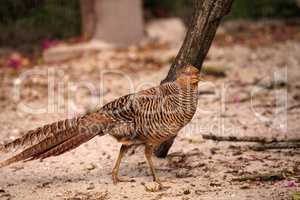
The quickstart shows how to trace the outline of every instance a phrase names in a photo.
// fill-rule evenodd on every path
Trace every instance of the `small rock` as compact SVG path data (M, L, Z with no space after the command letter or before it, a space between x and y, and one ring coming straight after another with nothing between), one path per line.
M299 94L295 94L293 97L294 100L299 101L300 99L300 95ZM300 86L299 85L299 87L300 87Z
M56 197L62 197L64 195L62 193L58 193L57 192Z
M189 170L183 169L179 169L176 173L176 177L179 178L183 178L192 177L192 175Z
M11 197L12 196L8 193L1 193L0 196L1 200L4 196L5 197L7 198L3 198L9 200Z
M190 167L194 169L195 168L200 168L206 166L206 164L201 162L194 162L190 164Z
M91 182L87 188L87 190L91 190L95 189L95 185L92 183Z
M183 194L187 195L191 193L192 192L188 189L185 189L183 193Z
M210 153L213 155L217 154L217 152L221 149L214 147L213 146L210 150Z
M195 194L200 195L204 195L202 194L206 192L206 191L198 189L198 190L195 191Z
M240 185L240 189L250 189L250 188L249 184L245 184L241 186Z
M217 182L214 182L210 183L210 186L215 187L220 187L221 185L222 184Z
M53 182L45 182L43 183L42 183L38 185L37 184L37 188L49 188L51 183Z
M97 166L95 164L91 163L87 165L83 168L86 170L91 171L95 169L96 169Z
M232 153L232 156L238 156L243 154L243 152L241 151L236 151Z
M274 89L278 89L283 88L288 86L288 84L286 80L282 79L278 79L276 80L263 80L259 82L258 81L258 86L271 90Z
M43 184L42 182L42 187L47 187L52 183L50 182L44 182Z

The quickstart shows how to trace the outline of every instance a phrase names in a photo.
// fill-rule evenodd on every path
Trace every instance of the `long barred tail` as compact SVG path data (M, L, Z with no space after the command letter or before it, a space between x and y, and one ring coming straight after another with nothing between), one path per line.
M26 161L38 159L43 159L52 156L57 156L62 154L75 148L88 141L97 135L104 135L105 130L110 124L111 120L107 118L104 114L96 113L91 113L93 114L88 114L82 117L60 121L50 124L29 132L22 137L0 147L0 152L7 152L14 148L30 146L20 153L0 163L0 168L4 167L13 163L20 161Z
M15 140L0 147L0 152L4 152L6 153L12 150L16 150L20 148L33 145L47 138L55 135L60 133L60 132L64 130L68 130L76 126L77 123L80 118L75 118L71 119L68 119L55 122L51 124L48 124L42 127L36 128L38 129L28 131L25 135Z

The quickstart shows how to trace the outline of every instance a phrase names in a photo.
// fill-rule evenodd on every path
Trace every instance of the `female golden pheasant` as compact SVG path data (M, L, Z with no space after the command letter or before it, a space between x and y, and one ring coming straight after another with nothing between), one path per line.
M105 105L97 111L76 118L59 121L27 132L24 136L2 146L0 146L0 152L7 152L18 147L27 148L13 157L8 159L0 164L0 168L19 161L25 161L37 159L43 159L52 156L57 156L71 150L88 141L97 135L101 136L108 134L116 138L118 142L122 143L118 158L112 172L112 177L114 184L122 180L118 178L118 173L121 160L124 154L133 146L141 145L145 145L145 155L151 170L155 182L160 183L154 169L151 157L154 149L163 142L174 136L183 127L190 122L196 110L197 104L197 88L200 77L198 69L189 65L184 67L178 72L176 80L172 82L163 84L137 93L125 95Z

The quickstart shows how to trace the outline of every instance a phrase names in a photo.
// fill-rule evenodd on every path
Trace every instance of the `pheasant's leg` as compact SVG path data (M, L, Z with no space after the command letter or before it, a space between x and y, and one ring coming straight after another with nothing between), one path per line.
M112 172L112 179L114 184L117 184L119 182L130 182L130 180L124 180L119 178L118 176L120 164L123 157L126 153L130 147L131 146L123 145L122 145L120 149L118 157L115 165Z
M153 150L154 150L152 146L150 146L146 145L145 150L145 156L148 162L153 178L153 181L157 182L160 186L161 184L161 183L159 179L156 174L152 160L152 158Z

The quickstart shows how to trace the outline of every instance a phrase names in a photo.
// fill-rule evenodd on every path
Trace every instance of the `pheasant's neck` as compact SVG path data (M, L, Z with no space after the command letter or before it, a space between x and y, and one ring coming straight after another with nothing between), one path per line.
M194 96L197 95L198 84L197 83L195 84L177 84L180 91L181 91L180 93L190 96Z
M196 106L197 106L198 96L197 94L198 84L184 84L186 85L181 84L177 84L178 91L179 97L183 103L183 104L187 104L193 107Z
M166 91L165 91L167 95L168 92L168 95L176 94L176 96L185 101L185 102L190 101L194 102L197 101L197 94L198 84L181 84L175 81L175 82L168 83L165 85Z
M178 106L177 109L179 111L178 116L179 118L180 116L185 120L183 120L185 125L186 124L191 120L195 113L197 108L198 97L197 92L197 85L182 85L177 84L178 92L175 99L174 100L175 104Z

